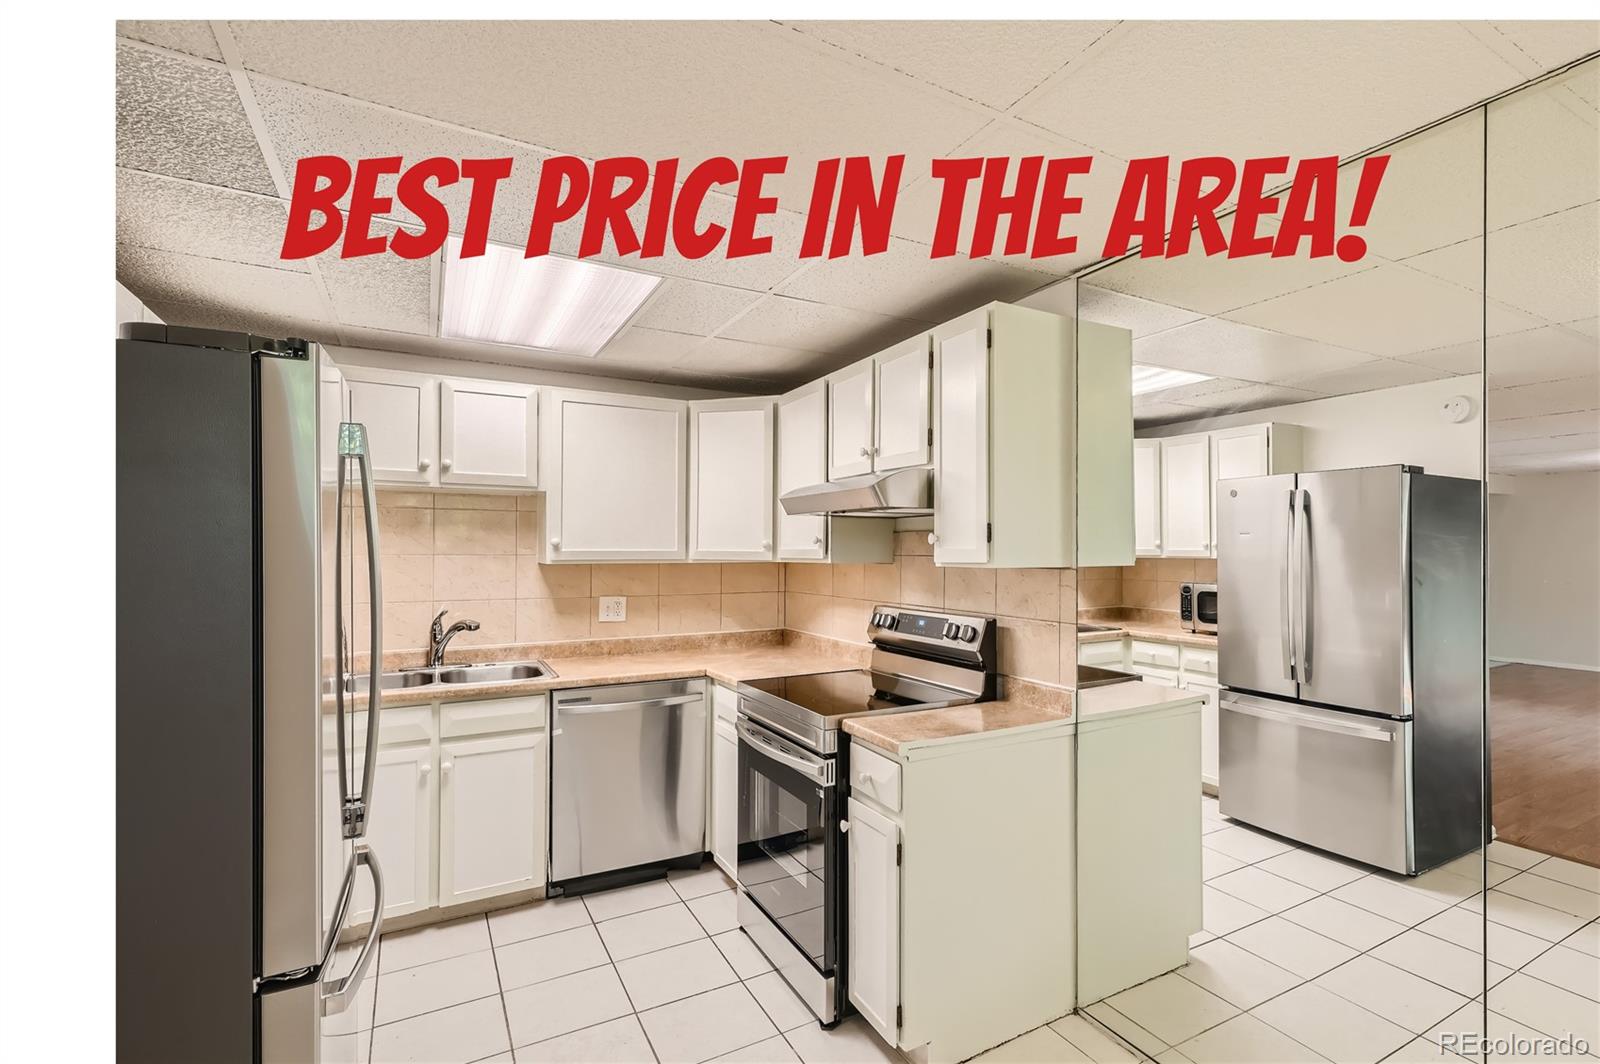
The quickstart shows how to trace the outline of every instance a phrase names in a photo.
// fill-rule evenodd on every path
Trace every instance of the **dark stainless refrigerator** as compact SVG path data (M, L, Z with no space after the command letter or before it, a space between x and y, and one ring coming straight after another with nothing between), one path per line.
M371 586L363 642L374 664L381 662L381 593L374 500L362 426L319 422L319 349L314 343L130 323L117 341L117 1041L121 1060L311 1062L335 1059L348 1042L337 1019L361 986L382 923L381 871L364 838L378 728L368 728L357 750L355 661L353 591L356 566ZM374 915L361 947L339 952L359 880L366 895L369 876ZM339 832L339 867L324 867L322 832ZM324 691L336 693L331 715L324 716Z
M1219 802L1223 814L1309 845L1396 872L1417 873L1472 850L1484 839L1482 523L1480 482L1428 474L1397 465L1228 480L1217 484L1219 681L1223 687L1219 720Z

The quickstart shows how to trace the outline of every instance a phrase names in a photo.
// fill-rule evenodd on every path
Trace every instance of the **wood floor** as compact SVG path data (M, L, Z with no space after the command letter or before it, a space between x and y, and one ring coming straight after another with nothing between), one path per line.
M1490 740L1493 822L1500 839L1538 851L1600 866L1600 673L1516 664L1490 670Z

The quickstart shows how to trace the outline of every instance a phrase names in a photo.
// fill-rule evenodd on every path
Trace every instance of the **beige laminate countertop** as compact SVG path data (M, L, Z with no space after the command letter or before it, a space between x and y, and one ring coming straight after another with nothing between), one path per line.
M1218 645L1218 636L1191 632L1174 625L1166 625L1143 622L1103 621L1083 622L1100 626L1110 626L1117 630L1096 632L1079 632L1078 639L1079 644L1109 641L1119 639L1125 636L1206 649L1216 649Z
M852 738L891 755L899 755L903 746L912 743L985 733L1070 719L1071 711L1067 705L1046 705L1031 700L1000 699L974 704L878 716L847 718L841 725Z

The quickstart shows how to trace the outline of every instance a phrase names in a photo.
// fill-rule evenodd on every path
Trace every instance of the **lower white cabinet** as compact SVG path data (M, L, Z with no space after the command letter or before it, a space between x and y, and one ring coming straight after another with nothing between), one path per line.
M380 865L384 883L384 918L401 916L427 908L433 903L432 891L434 810L437 804L432 745L424 743L407 743L379 747L366 838ZM373 901L370 877L357 877L351 923L365 923L372 917ZM325 899L336 893L342 880L343 860L348 856L339 834L336 810L328 816L340 861L332 876L324 875ZM336 766L330 793L337 794Z
M1206 701L1201 708L1200 731L1200 760L1202 785L1213 789L1218 786L1219 760L1219 688L1214 681L1208 682L1186 677L1183 688L1205 695Z
M737 734L732 721L718 717L713 722L710 801L711 852L714 862L732 877L737 875L738 812L737 760L738 756Z
M898 1044L900 1020L900 828L892 819L875 811L853 797L848 802L848 890L850 979L849 998L862 1015L892 1046Z
M543 731L524 731L478 738L444 740L440 746L439 905L446 906L542 885L545 878L545 785L547 754Z
M1078 650L1078 663L1132 672L1151 684L1194 691L1207 699L1200 709L1200 776L1202 788L1213 791L1218 787L1219 709L1220 696L1217 675L1217 649L1167 643L1156 640L1124 638L1080 642Z

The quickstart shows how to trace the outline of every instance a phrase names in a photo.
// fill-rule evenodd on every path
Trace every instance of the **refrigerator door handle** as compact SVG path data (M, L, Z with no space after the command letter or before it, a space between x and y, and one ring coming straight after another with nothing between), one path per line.
M373 884L373 914L366 938L350 973L338 980L323 980L320 1000L322 1016L330 1016L346 1011L359 989L376 949L383 923L384 893L381 868L370 848L364 843L356 843L353 849L324 948L324 957L320 970L326 971L332 964L340 933L345 926L353 896L357 867L364 866L370 872Z
M1300 538L1298 608L1300 627L1296 656L1301 684L1309 684L1313 681L1312 661L1313 631L1312 608L1312 575L1313 551L1309 491L1305 489L1299 489L1299 515L1298 526Z
M381 618L382 602L379 537L376 498L365 427L361 423L341 423L339 437L338 513L336 517L336 575L335 607L339 664L342 675L335 685L338 732L338 750L342 835L349 840L363 837L370 811L380 723L382 652ZM350 675L344 615L343 548L345 488L349 462L353 460L360 472L366 528L369 593L369 681L367 693L367 723L363 770L359 795L354 795L348 775L346 745L347 718L343 677Z
M1336 722L1281 708L1268 708L1257 703L1247 702L1236 696L1225 700L1224 707L1231 711L1262 719L1379 742L1393 742L1395 737L1391 731L1376 727L1353 723Z
M1295 603L1294 590L1297 577L1294 569L1297 489L1292 488L1287 492L1288 502L1282 551L1280 559L1280 634L1281 652L1285 679L1293 683L1297 680L1294 651L1293 619L1295 615Z

